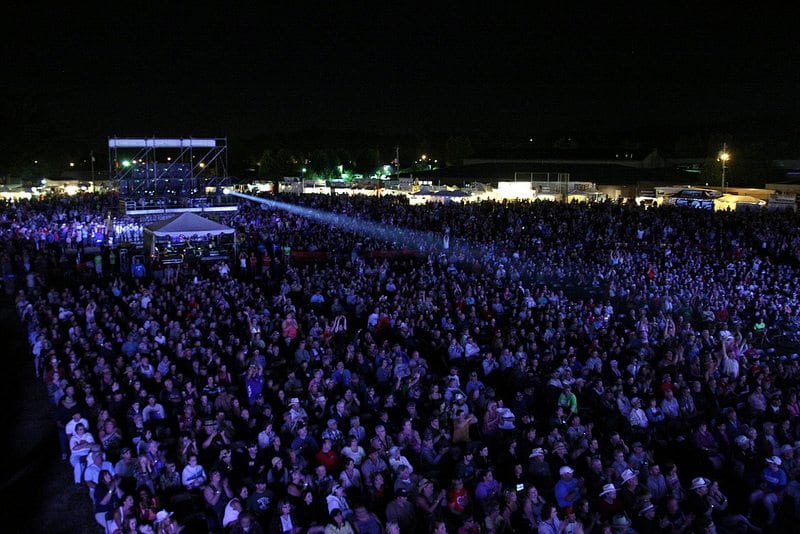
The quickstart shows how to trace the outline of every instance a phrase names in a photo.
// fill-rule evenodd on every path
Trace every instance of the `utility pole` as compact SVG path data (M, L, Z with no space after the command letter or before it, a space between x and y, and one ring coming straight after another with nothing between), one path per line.
M730 159L730 155L727 151L727 144L723 142L723 149L718 158L722 164L722 172L721 179L722 193L725 194L726 182L726 162Z

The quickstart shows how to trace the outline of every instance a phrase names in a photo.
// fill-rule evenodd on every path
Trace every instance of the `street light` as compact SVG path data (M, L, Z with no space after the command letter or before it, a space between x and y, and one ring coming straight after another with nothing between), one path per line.
M726 164L730 160L730 155L727 150L727 145L728 144L724 143L722 152L719 153L718 159L722 164L722 180L721 178L722 192L724 195L725 191L726 166Z

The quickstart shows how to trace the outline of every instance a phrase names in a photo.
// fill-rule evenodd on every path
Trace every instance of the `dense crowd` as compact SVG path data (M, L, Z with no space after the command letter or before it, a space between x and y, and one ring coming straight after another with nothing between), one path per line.
M769 332L800 326L800 220L795 213L715 213L670 207L648 209L617 203L491 202L410 206L400 197L282 196L282 201L409 231L382 240L263 205L244 204L224 221L237 228L243 262L172 265L168 277L157 264L144 273L122 272L112 250L101 257L101 268L76 269L93 243L89 228L100 227L114 201L106 197L58 198L2 205L0 266L28 332L34 367L52 400L64 464L95 505L97 523L107 532L239 532L412 533L750 532L787 530L800 515L800 359L794 351L769 346ZM301 251L327 252L323 261L304 261ZM115 244L130 237L114 235L119 224L104 229Z

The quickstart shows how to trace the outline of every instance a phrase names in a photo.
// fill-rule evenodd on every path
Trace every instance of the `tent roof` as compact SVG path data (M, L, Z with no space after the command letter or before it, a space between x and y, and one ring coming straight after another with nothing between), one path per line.
M434 193L433 196L450 197L459 197L470 196L469 192L461 190L441 190Z
M203 235L210 234L214 235L235 233L234 229L224 225L199 216L193 213L187 212L172 218L160 221L147 225L145 228L156 235L163 236L172 235L170 236L183 235L201 234Z

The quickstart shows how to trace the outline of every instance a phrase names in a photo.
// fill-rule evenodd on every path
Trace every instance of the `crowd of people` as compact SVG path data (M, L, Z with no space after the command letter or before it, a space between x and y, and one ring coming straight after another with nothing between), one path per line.
M112 261L103 269L74 269L81 260L62 239L37 239L56 228L79 228L100 220L113 199L94 195L3 204L0 214L0 264L29 336L34 369L53 403L64 465L94 504L97 524L106 532L471 533L781 532L800 517L800 360L798 353L763 342L767 330L799 328L800 220L795 213L716 213L671 207L647 209L623 203L490 202L412 206L399 197L368 198L325 195L281 195L281 201L399 229L396 239L367 237L272 207L246 203L223 221L237 228L243 256L255 261L183 264L166 277L157 267L135 277ZM327 252L323 261L303 261L302 251Z

